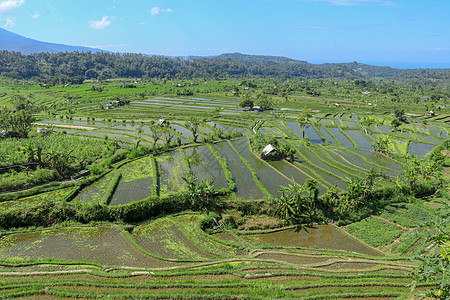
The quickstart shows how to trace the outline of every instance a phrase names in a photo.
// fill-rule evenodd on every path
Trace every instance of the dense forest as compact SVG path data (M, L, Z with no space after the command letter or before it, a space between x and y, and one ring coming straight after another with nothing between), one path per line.
M446 84L450 79L450 69L409 69L405 70L367 65L355 62L335 64L311 64L303 61L280 57L247 55L236 53L204 58L194 57L183 58L177 57L151 56L140 54L132 54L77 52L41 53L25 55L16 52L0 51L0 75L7 77L21 79L44 79L55 78L68 81L90 79L106 79L122 77L141 78L176 79L242 77L274 77L289 78L302 77L319 79L324 78L349 79L353 80L362 79L399 81L438 84Z

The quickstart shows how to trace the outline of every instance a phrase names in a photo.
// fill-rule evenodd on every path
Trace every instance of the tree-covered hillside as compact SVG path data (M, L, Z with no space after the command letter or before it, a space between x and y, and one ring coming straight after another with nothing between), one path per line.
M156 56L151 56L140 54L124 54L80 52L42 53L24 55L16 52L0 51L0 74L7 77L28 79L33 78L48 78L52 77L67 78L78 77L84 79L105 79L121 77L173 79L248 77L271 77L292 78L296 77L349 79L354 80L359 79L411 81L415 82L419 80L424 83L447 84L450 78L450 69L418 69L402 70L386 67L380 67L361 64L356 62L337 64L312 64L302 61L279 57L245 55L237 53L220 55L216 57L200 58L187 58Z

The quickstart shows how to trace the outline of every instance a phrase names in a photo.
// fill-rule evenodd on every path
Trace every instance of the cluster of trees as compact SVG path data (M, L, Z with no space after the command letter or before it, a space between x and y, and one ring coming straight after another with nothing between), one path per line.
M248 93L247 92L244 96L244 100L240 102L240 107L244 108L245 107L250 107L251 110L254 106L259 106L263 108L264 109L271 109L275 106L273 101L269 95L264 93L262 94L258 94L254 97Z
M233 54L226 54L215 57L203 58L176 58L160 56L150 56L139 54L123 54L99 52L95 53L87 52L77 52L41 53L25 55L16 52L0 51L0 74L14 78L31 78L35 77L48 78L57 78L64 81L79 81L83 78L92 79L104 79L122 77L147 78L189 78L260 77L276 77L289 78L298 77L321 78L344 78L357 80L358 85L363 85L367 82L361 79L381 77L406 81L427 79L431 81L439 80L444 82L450 80L450 71L445 69L441 70L402 70L383 67L370 66L356 63L328 64L319 65L280 57L241 55L237 53ZM311 95L317 95L317 91L311 90Z
M287 159L292 161L294 160L294 156L296 152L289 144L285 143L281 144L275 137L266 136L258 132L252 137L251 142L252 149L255 153L259 154L262 159L267 160L274 160ZM267 154L263 154L263 149L269 144L273 146L275 150Z
M293 180L293 184L281 189L281 196L272 199L276 207L275 214L293 224L310 224L323 221L323 215L320 208L322 206L318 196L319 192L316 181L312 179L307 179L301 186Z
M12 136L24 138L27 138L30 130L32 126L32 124L35 120L34 116L28 111L25 110L13 111L5 109L0 109L0 131L3 131L3 133L0 137L7 137Z

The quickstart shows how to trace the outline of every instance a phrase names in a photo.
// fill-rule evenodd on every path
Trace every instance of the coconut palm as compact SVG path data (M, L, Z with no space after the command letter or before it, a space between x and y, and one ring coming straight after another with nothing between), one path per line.
M310 118L312 117L311 113L310 115L311 109L306 109L300 113L296 120L298 123L302 131L302 137L304 140L305 136L305 129L309 127L311 123L309 119Z
M380 152L384 154L388 154L389 145L391 142L389 138L384 136L380 136L382 137L379 137L371 143L372 147L373 147L374 151Z
M305 181L303 185L297 184L294 179L292 179L293 183L281 189L281 195L273 200L276 206L276 214L282 218L296 224L309 222L310 223L314 221L316 214L316 205L318 198L318 194L317 181L310 179Z
M157 142L161 137L163 133L162 132L162 127L154 122L150 122L148 126L150 130L152 139L153 139L153 147L155 146Z
M197 142L198 134L197 134L199 127L203 122L203 121L193 116L191 116L187 122L185 124L187 128L191 131L193 138L194 143Z
M46 154L46 163L50 168L55 170L59 175L60 177L64 177L65 174L68 168L71 163L75 158L72 154L73 149L68 152L58 152L52 149L50 149Z

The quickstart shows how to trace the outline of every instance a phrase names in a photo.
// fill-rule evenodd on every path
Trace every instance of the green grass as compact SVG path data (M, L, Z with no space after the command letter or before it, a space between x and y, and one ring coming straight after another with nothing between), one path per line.
M417 226L421 223L424 223L433 219L433 216L425 210L419 206L414 204L400 203L398 204L393 204L386 207L382 212L380 216L385 218L395 223L405 227L413 227Z
M394 226L379 219L371 217L363 220L359 222L353 223L347 226L346 231L351 234L357 238L374 247L381 247L390 244L402 234L402 231L398 229Z

